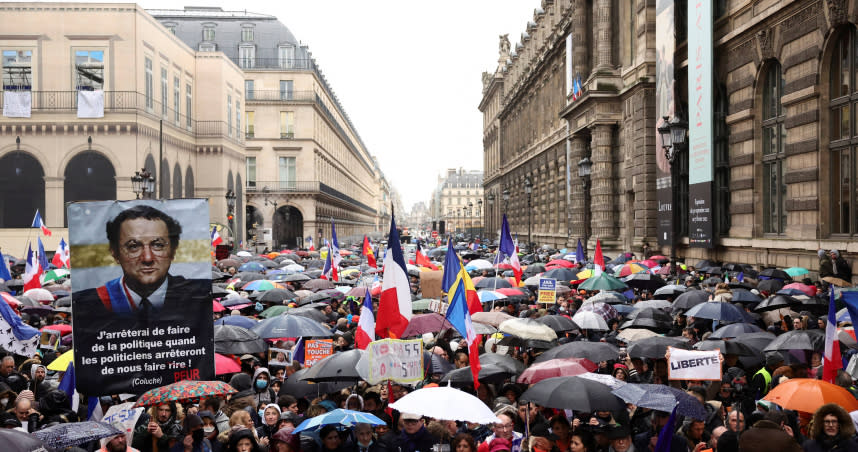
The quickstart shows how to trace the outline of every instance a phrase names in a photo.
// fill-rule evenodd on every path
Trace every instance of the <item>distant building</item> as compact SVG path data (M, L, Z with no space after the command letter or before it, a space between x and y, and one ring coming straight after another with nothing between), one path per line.
M438 176L438 183L430 203L429 214L436 227L440 230L440 222L444 221L446 234L461 234L473 237L481 234L483 225L482 216L484 206L483 191L483 172L478 170L465 171L461 169L449 168L444 176Z

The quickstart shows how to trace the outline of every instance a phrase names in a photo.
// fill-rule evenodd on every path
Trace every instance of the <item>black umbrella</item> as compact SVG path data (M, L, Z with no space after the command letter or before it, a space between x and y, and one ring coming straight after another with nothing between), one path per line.
M514 374L508 370L493 364L481 365L478 378L481 383L502 384ZM454 386L462 387L473 386L473 377L471 367L464 367L459 369L453 370L448 373L441 379L441 383L445 384L449 382Z
M308 281L312 279L311 277L305 274L299 273L295 273L297 274L292 274L286 275L280 279L280 281L287 282L303 282Z
M302 380L309 381L316 383L323 382L329 382L346 381L355 382L363 379L358 370L358 363L362 357L366 356L367 351L356 349L336 353L321 360L315 363L306 374L302 375Z
M653 291L666 285L665 281L660 276L649 273L634 273L622 279L629 287L639 289Z
M543 407L563 409L570 409L582 412L605 411L618 411L625 408L625 402L611 393L611 388L602 383L577 376L567 376L565 377L555 377L542 380L534 384L521 395L519 399L535 403Z
M782 289L784 285L784 282L778 279L770 279L766 280L763 280L758 283L757 288L760 292L774 293Z
M661 309L655 308L646 308L631 314L634 318L623 323L620 328L622 329L629 328L643 328L658 332L663 332L671 329L673 322L672 316Z
M325 302L329 302L333 300L330 295L322 293L314 293L314 294L299 298L298 303L299 306L304 306L312 303Z
M714 340L710 339L699 342L694 345L694 349L705 351L719 350L724 354L731 354L741 356L757 356L762 354L762 350L753 348L746 344L741 342L730 340Z
M318 259L310 259L312 260L307 260L301 263L304 267L308 269L321 269L325 266L325 261Z
M496 353L485 353L479 356L479 360L481 364L491 364L505 369L514 374L521 374L525 369L524 363L508 355Z
M512 287L509 281L503 278L493 277L495 278L484 278L479 281L475 284L475 288L491 289L498 288L508 288Z
M256 272L239 272L234 277L241 280L241 285L251 281L264 279L264 275L260 273Z
M428 352L424 352L424 362L426 365L426 373L431 374L439 374L444 375L454 370L455 368L452 363L442 357L441 356L427 351Z
M556 332L564 332L578 329L574 322L569 317L558 315L545 315L535 320L538 322L548 326Z
M739 288L735 288L731 290L732 294L732 303L758 303L762 301L762 298L746 289Z
M791 276L784 271L779 269L773 268L766 268L759 273L759 276L763 277L767 277L773 279L778 279L782 281L790 281L792 280Z
M702 303L695 306L687 311L685 315L697 318L701 318L715 320L726 323L737 323L753 321L744 310L728 302L714 301Z
M305 317L321 323L326 323L328 319L327 315L311 305L307 305L298 308L290 309L287 314L296 316Z
M615 346L609 343L597 342L578 341L568 343L554 347L541 354L534 362L537 363L557 358L585 358L596 363L601 361L614 360L618 358L619 354L619 349Z
M697 398L682 390L660 384L628 384L611 391L616 395L628 403L644 408L667 412L671 412L675 408L677 414L704 421L707 417L707 412Z
M711 339L715 339L734 338L749 333L763 332L764 330L753 324L749 323L732 323L719 328L708 337Z
M309 318L287 314L266 319L257 323L251 330L264 339L268 339L288 337L328 337L332 336L331 331L320 323Z
M21 295L17 296L15 296L16 299L21 302L21 307L28 307L26 306L34 307L38 307L42 304L38 302L27 296Z
M33 435L16 430L4 428L0 430L0 441L3 445L4 450L12 452L46 452L45 444Z
M637 358L643 358L660 359L664 358L668 347L687 349L691 348L686 338L676 337L653 336L635 341L628 346L628 353L630 357Z
M548 278L553 278L560 281L569 281L578 279L575 274L571 269L563 267L560 267L547 271L543 274L543 277Z
M322 273L321 267L319 268L305 271L304 274L310 277L315 279L320 277Z
M739 289L750 290L755 288L751 285L745 282L732 281L728 283L728 287L731 289Z
M754 312L760 312L771 311L783 308L792 308L802 305L801 301L789 296L781 294L776 294L764 300L754 308Z
M259 293L260 294L257 298L258 301L264 302L281 303L285 300L293 300L297 298L294 293L286 289L275 288L270 290Z
M694 266L696 269L700 269L710 267L720 267L713 262L707 259L708 260L701 260L697 262Z
M233 354L238 355L265 352L268 348L266 342L257 334L243 327L231 325L214 325L214 332L215 352L225 354Z
M524 277L529 277L536 276L537 274L545 272L545 265L540 263L535 263L526 266L528 267L523 271Z
M767 352L781 350L809 350L814 351L824 349L825 337L821 330L815 329L813 330L795 330L787 332L777 337L769 344L763 350Z
M709 292L701 290L689 290L675 298L673 305L673 310L687 310L701 303L708 301L710 294Z
M215 298L219 298L224 296L228 294L230 292L220 285L213 285L212 288L212 296Z
M45 446L53 449L60 450L73 446L80 445L95 440L116 436L124 433L124 431L104 422L88 421L83 422L61 423L33 432L32 435L43 442Z
M776 337L773 333L765 332L749 333L743 334L732 339L729 341L743 343L755 349L762 350L768 346Z
M334 393L353 385L354 381L341 381L314 383L302 379L312 368L304 368L290 375L282 384L278 395L282 395L287 394L297 398L304 398L313 399L320 395Z

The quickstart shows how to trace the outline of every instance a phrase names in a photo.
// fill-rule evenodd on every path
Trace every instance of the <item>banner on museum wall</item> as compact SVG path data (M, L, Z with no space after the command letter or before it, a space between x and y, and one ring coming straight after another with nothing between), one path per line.
M211 245L208 202L203 199L107 201L73 203L67 206L72 265L72 295L74 350L77 391L90 396L124 393L140 394L149 389L188 379L211 380L215 378L211 286Z
M712 2L688 2L688 48L689 116L688 160L689 170L689 231L689 246L708 248L712 246L713 225L712 196L713 166L713 114L713 19Z
M657 220L657 234L658 244L662 246L673 244L673 221L672 212L673 196L670 163L664 155L660 133L656 130L664 124L664 117L672 118L675 114L674 85L675 85L674 70L675 37L674 0L656 0L656 122L655 126L656 148L656 196L658 205Z

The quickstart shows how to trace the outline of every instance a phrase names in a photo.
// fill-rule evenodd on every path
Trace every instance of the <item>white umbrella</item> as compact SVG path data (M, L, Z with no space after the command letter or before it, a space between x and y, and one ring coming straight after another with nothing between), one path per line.
M609 375L593 373L588 372L583 374L578 375L578 377L584 378L601 383L613 389L617 389L626 385L627 383L623 381L617 379Z
M654 332L650 330L638 328L628 328L620 331L617 337L617 339L627 343L632 342L650 337L659 336L659 334Z
M572 318L572 321L582 329L593 330L599 330L604 331L609 329L605 320L601 315L591 311L585 311L581 312L577 312Z
M304 267L298 264L292 263L282 267L284 270L302 272L306 269Z
M501 322L498 328L499 331L525 340L540 340L549 342L557 338L556 332L550 327L535 320L526 318L514 318Z
M239 251L240 252L236 253L236 256L241 257L252 257L252 254L246 251Z
M54 298L51 292L45 289L39 288L34 288L26 291L23 295L32 299L36 301L43 302L53 302Z
M390 405L394 409L402 413L409 413L444 420L452 420L476 423L484 425L499 423L500 421L493 413L481 400L474 396L449 386L440 386L438 387L423 388L410 393Z
M470 269L471 268L480 270L492 268L492 263L486 260L480 259L476 259L468 262L466 268Z

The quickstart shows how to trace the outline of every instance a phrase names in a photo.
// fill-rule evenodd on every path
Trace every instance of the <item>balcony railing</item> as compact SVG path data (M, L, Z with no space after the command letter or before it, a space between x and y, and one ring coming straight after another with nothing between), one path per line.
M163 125L194 137L209 138L224 138L242 144L244 133L234 125L231 130L226 121L211 121L195 120L168 107L164 109L158 99L151 97L147 98L146 94L133 91L104 91L104 110L106 115L110 113L136 113L154 120L163 120ZM72 112L77 110L77 91L31 91L31 109L32 113L47 112ZM0 95L0 109L2 109L3 99ZM186 99L182 97L182 107Z
M246 94L245 100L249 102L315 102L316 98L316 94L312 91L291 91L269 90L248 90Z
M268 192L273 193L293 192L312 193L320 193L320 183L317 181L247 181L246 188L246 193L264 193L266 188Z
M257 58L245 57L243 58L230 58L234 63L243 69L252 69L285 70L315 70L315 64L312 59L268 58Z

